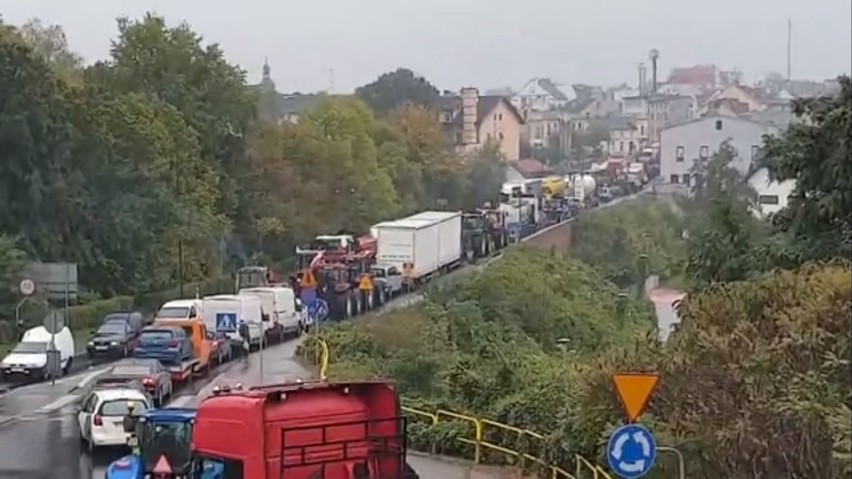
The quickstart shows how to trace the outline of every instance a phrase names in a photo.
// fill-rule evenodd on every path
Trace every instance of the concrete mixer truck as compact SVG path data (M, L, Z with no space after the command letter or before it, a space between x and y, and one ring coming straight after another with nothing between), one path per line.
M565 178L567 192L584 208L596 206L597 203L595 194L597 185L595 179L590 175L567 175Z

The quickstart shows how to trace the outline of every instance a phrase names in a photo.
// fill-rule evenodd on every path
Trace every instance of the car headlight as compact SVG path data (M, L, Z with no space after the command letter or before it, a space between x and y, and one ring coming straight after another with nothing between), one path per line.
M115 341L111 342L110 344L113 346L117 346L119 343Z
M94 342L92 341L90 341L86 344L89 346L94 346Z

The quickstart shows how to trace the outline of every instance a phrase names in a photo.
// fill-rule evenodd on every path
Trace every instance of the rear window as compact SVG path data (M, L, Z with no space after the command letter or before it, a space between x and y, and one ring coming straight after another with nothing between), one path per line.
M157 318L172 319L181 319L188 318L189 314L189 307L164 307L159 310L156 316Z
M150 374L151 370L149 367L139 366L117 366L112 369L112 374L118 376L125 375L130 376L134 376L145 375Z
M190 326L182 326L182 328L184 331L186 335L186 336L191 338L193 335L193 328Z
M170 330L146 330L141 333L140 338L142 340L172 339L174 336L174 332Z
M148 408L145 402L137 399L127 400L126 398L121 400L114 400L103 402L100 408L99 415L104 416L124 416L129 413L128 404L132 404L134 407L134 414L139 414L143 412Z

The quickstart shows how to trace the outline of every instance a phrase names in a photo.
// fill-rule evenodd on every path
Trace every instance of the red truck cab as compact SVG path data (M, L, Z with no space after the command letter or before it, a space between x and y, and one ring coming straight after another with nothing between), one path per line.
M266 479L418 479L417 475L406 463L406 448L405 419L401 412L398 394L392 384L381 381L334 383L316 381L256 387L245 391L226 391L207 398L198 406L193 433L193 452L200 461L216 463L225 470L223 478Z

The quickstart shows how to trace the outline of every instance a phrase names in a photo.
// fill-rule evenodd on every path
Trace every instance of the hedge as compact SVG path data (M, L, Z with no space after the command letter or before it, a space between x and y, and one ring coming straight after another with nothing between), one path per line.
M151 314L164 303L171 300L180 299L180 289L176 287L169 290L139 294L135 296L118 296L107 299L95 301L69 308L70 317L68 323L72 330L85 330L98 327L106 314L116 311L136 310L147 314ZM184 285L184 297L193 297L197 294L201 296L233 291L234 286L233 279L229 277L219 277ZM0 325L0 343L14 341L14 321L2 321Z

